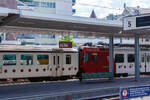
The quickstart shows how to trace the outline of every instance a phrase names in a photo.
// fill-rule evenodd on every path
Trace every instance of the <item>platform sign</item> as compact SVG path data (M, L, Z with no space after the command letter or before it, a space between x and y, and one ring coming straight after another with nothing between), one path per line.
M147 96L150 96L150 86L140 86L138 87L132 87L124 88L120 88L120 98L121 100L126 99L135 98Z
M72 48L72 42L59 42L59 48Z
M141 15L133 16L125 17L123 20L123 30L126 31L131 30L142 29L146 28L145 29L149 28L148 29L150 28L150 14L145 14Z

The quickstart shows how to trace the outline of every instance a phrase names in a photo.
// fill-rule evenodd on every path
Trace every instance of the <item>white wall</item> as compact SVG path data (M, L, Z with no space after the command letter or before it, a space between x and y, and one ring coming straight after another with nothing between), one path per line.
M65 15L72 15L72 0L56 0L56 14Z

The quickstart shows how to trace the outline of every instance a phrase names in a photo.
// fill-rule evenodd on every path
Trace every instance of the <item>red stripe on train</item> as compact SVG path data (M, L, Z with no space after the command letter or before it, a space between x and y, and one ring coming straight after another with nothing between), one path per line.
M1 74L3 69L2 67L3 67L1 64Z

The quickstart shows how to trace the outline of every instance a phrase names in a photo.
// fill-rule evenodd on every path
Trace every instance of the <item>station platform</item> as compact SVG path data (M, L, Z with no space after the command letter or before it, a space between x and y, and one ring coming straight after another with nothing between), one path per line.
M112 80L104 79L86 80L83 81L83 83L81 83L77 80L59 81L54 82L36 83L29 83L12 85L4 86L0 86L0 100L9 100L7 99L14 100L55 100L86 100L94 97L98 97L110 95L119 95L119 91L121 87L139 86L146 85L150 85L150 76L145 76L147 77L142 77L139 82L134 81L134 77L126 78L117 78Z

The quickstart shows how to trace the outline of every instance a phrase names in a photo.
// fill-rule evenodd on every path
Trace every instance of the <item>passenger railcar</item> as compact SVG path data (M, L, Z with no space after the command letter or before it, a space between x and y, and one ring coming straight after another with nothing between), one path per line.
M77 76L80 80L81 81L83 80L81 79L97 78L111 78L113 77L113 73L111 71L110 73L109 66L109 49L107 48L89 47L84 47L80 49L79 52L80 55L78 56L80 57L79 60L79 70L77 74ZM115 62L114 65L115 66ZM115 68L117 67L113 67Z
M44 47L22 46L6 46L0 45L0 80L13 79L26 78L30 80L31 81L54 80L62 79L62 80L70 78L77 76L82 82L82 79L97 78L111 78L115 76L123 76L134 75L135 71L135 66L134 62L135 62L134 48L132 47L115 47L114 54L114 72L109 72L109 48L99 47L83 47L78 50L77 49L69 48L50 48ZM149 74L150 72L150 49L148 48L142 48L140 52L140 72L143 74Z
M64 79L71 78L76 75L76 74L78 70L78 51L74 49L70 48L63 49L61 48L56 48L56 49L40 47L20 46L1 46L0 49L0 79L7 79L11 78L12 79L23 78L27 78L31 81L43 80L48 79Z
M122 76L134 75L135 71L135 57L134 48L132 47L116 47L114 51L115 60L116 64L116 74L119 76L124 75ZM143 74L149 74L150 72L150 49L148 48L141 48L140 53L140 73Z
M77 74L77 76L82 82L82 79L97 78L110 78L114 76L119 77L121 76L126 77L130 75L134 75L135 73L135 57L134 48L132 47L115 47L114 54L114 71L113 73L109 72L109 48L88 47L87 47L84 47L79 50L80 53L79 58L80 56L79 70ZM147 48L141 48L140 55L140 73L143 74L150 74L150 49L146 47Z

